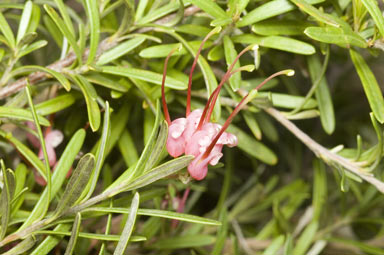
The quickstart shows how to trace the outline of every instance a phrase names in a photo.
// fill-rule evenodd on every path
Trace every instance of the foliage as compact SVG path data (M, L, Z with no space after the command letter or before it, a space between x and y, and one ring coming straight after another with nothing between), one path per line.
M4 254L68 254L266 254L384 254L383 237L384 184L382 180L384 101L379 83L384 79L378 68L382 60L384 28L383 2L372 0L183 0L96 0L53 0L17 1L5 0L0 3L0 104L1 211L0 251ZM172 116L182 115L185 109L188 72L202 39L212 30L222 30L208 40L197 62L199 68L193 77L192 109L201 108L239 52L250 45L258 45L241 57L235 68L252 72L239 72L231 77L213 111L212 121L223 124L241 98L271 74L283 69L295 69L295 77L278 77L265 84L227 129L239 139L238 147L224 150L224 163L211 167L204 181L188 181L187 166L194 157L188 156L171 159L165 150L168 128L160 107L162 72L165 57L176 47L180 48L170 59L165 83L168 106Z

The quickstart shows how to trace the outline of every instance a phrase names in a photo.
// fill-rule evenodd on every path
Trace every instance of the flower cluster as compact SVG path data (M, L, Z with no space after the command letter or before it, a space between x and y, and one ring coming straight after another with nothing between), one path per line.
M237 137L233 134L224 132L239 111L251 100L258 89L271 79L279 75L293 75L293 70L286 70L273 74L256 87L255 90L245 96L238 104L222 126L218 124L210 122L211 115L222 87L234 73L244 70L250 70L247 66L241 67L232 71L239 58L246 52L259 46L251 45L242 50L229 67L218 86L212 93L209 98L204 110L198 109L191 112L191 93L192 75L199 56L204 44L213 34L218 33L221 29L214 29L203 40L193 62L189 77L187 98L186 117L179 118L171 121L166 103L164 90L167 66L170 57L176 49L171 50L165 61L162 84L162 101L165 118L168 124L169 128L166 148L169 154L174 157L178 157L184 154L191 155L195 157L192 162L188 165L188 171L191 177L197 180L203 180L207 174L208 164L216 165L222 156L222 149L224 145L231 147L238 145Z

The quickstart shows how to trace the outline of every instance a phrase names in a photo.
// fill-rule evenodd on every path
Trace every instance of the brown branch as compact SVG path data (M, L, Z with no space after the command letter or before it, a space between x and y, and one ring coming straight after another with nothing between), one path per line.
M378 190L382 193L384 193L384 183L380 180L374 177L374 175L366 171L359 166L358 163L352 161L337 154L332 152L319 144L302 131L293 123L277 110L273 108L267 108L263 110L274 118L281 124L284 126L302 142L310 149L313 151L316 156L324 160L329 165L335 164L341 166L345 169L371 184Z

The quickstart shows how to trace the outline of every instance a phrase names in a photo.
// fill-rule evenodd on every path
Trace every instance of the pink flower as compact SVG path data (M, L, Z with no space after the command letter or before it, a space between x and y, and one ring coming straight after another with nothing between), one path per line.
M169 130L166 147L169 154L174 157L178 157L184 154L191 155L195 157L188 166L188 171L191 177L197 180L204 179L208 171L208 164L212 165L216 165L222 156L222 149L224 145L231 147L238 145L238 140L236 136L225 131L233 119L241 109L252 99L248 93L238 104L222 126L218 124L209 122L217 99L221 89L225 82L235 73L246 69L239 68L233 71L234 66L240 57L246 52L258 45L250 45L240 52L228 69L220 83L210 96L204 110L198 109L191 112L190 102L191 100L191 93L192 75L199 56L204 44L211 36L221 30L214 29L203 40L193 62L189 77L187 98L186 117L171 121L166 103L164 90L167 66L170 57L176 49L171 51L165 60L162 83L162 101L165 118L169 126ZM256 91L272 78L282 74L293 75L293 70L284 70L273 74L255 88Z

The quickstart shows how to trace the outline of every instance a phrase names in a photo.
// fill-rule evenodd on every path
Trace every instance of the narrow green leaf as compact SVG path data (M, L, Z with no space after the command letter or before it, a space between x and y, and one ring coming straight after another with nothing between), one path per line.
M245 122L246 120L247 125L257 140L259 140L263 137L262 136L261 130L256 119L254 115L249 112L245 111L242 114L244 118Z
M145 162L144 172L153 168L153 167L159 160L162 153L165 147L167 141L168 131L168 126L166 122L164 121L160 126L160 130L158 136L157 134L156 142L153 146L151 153L148 158L148 159L144 161Z
M44 240L40 242L38 246L34 249L30 255L47 255L52 249L56 247L59 242L63 239L64 235L58 236L60 235L48 235ZM71 228L71 224L59 224L51 231L54 232L62 232L67 231ZM70 231L69 234L70 236Z
M27 1L24 6L18 29L17 37L16 42L18 44L24 36L26 33L32 14L33 5L31 1Z
M80 64L81 66L82 60L82 55L79 47L77 44L74 34L59 16L55 10L51 7L45 4L44 8L61 32L67 39L72 48L75 53ZM62 1L60 0L55 0L58 1Z
M1 210L1 227L0 240L2 240L3 239L5 235L7 230L10 217L11 207L11 202L15 193L15 176L12 170L10 169L6 169L3 160L0 161L1 166L3 181L4 186L3 187L0 200Z
M324 76L321 80L315 93L320 113L320 118L323 128L327 134L332 134L335 129L335 119L333 105L326 78ZM308 57L308 65L312 83L315 83L319 77L318 77L321 73L321 69L322 69L320 61L317 55L313 55Z
M237 137L239 142L238 147L249 154L253 157L267 164L271 165L275 165L277 162L277 158L275 154L267 147L263 144L259 142L238 128L233 125L232 125L228 128L228 132L235 134Z
M141 45L146 39L145 37L137 37L132 39L131 39L119 44L115 47L103 53L99 58L96 64L99 65L104 65L120 57L125 55L129 52Z
M15 38L13 33L8 23L2 13L1 11L0 13L0 30L3 34L4 35L7 42L8 42L8 46L13 49L14 47L15 49L16 43Z
M376 118L380 123L384 123L384 100L380 88L374 75L365 61L361 55L356 51L351 49L350 52L351 58L362 83L364 90L371 108Z
M19 51L18 56L20 58L26 55L27 55L32 52L46 46L48 42L45 40L39 40L25 47L24 47Z
M87 184L87 186L82 193L86 196L82 199L86 200L90 198L94 191L99 177L100 172L102 168L104 160L106 156L107 140L109 137L111 132L110 125L110 110L109 103L107 100L105 108L103 127L102 134L99 145L97 149L96 156L96 164L95 169L92 173L91 180L92 181Z
M181 48L180 50L175 52L172 56L177 56L184 55L188 53L187 49L185 47L181 47L181 43L173 43L171 44L164 44L148 47L140 51L139 55L144 58L165 58L169 53L172 49L180 47ZM197 52L201 43L201 41L190 41L188 42L193 50ZM213 44L209 41L204 44L203 49L205 49L211 46Z
M307 27L304 32L307 36L315 40L326 43L336 44L342 47L349 48L352 46L358 46L356 47L366 48L367 44L365 40L358 34L352 31L346 30L342 28L330 27Z
M227 239L228 229L228 224L227 211L225 207L221 209L220 218L222 224L219 229L217 234L217 238L214 246L212 251L212 255L218 255L222 254L223 249L225 245Z
M65 190L63 195L59 202L54 214L56 217L61 215L74 205L80 196L87 183L88 182L95 165L95 159L92 154L88 153L81 158L68 183Z
M77 213L73 225L71 233L71 236L65 251L64 255L72 255L73 252L76 244L79 233L81 221L81 214L79 213Z
M136 192L132 200L130 211L129 215L126 222L119 241L113 254L116 255L122 255L124 254L128 244L131 235L133 231L133 228L135 224L140 199L139 194L140 193Z
M88 59L87 60L87 64L88 64L92 63L96 56L97 51L99 42L100 32L100 23L99 10L97 1L91 0L85 0L86 13L87 13L88 18L90 26L90 42Z
M39 114L43 116L49 115L65 109L74 104L76 99L75 95L71 93L68 93L61 95L43 102L36 105L35 104L36 112Z
M200 247L210 245L215 243L216 239L215 236L199 234L201 235L188 235L182 236L170 237L166 239L160 240L153 244L152 247L158 249L179 249L196 247Z
M315 53L315 48L311 45L307 43L294 39L288 37L276 36L261 37L249 34L234 36L232 38L233 42L240 43L257 44L262 47L266 47L294 53L306 55L310 55Z
M376 26L380 32L381 36L384 37L384 19L381 11L378 5L378 2L374 0L361 0L361 1L367 9L374 21Z
M42 161L38 158L34 152L33 152L25 145L17 139L10 133L7 133L1 130L0 131L0 135L14 145L14 146L17 150L39 173L46 181L46 173L44 165Z
M304 99L304 97L300 96L295 96L286 94L276 93L264 92L260 92L257 94L261 97L270 97L272 101L272 105L275 107L287 108L288 109L293 109L299 106L303 103ZM316 108L317 104L316 100L312 99L310 99L304 104L303 109L311 109Z
M86 133L84 129L79 129L72 137L66 147L59 160L55 170L52 175L52 179L51 200L54 198L64 182L68 172L71 168L75 159L81 148L83 144L85 139ZM29 215L27 219L23 223L19 230L21 230L25 228L35 221L44 217L45 215L43 211L42 211L44 203L49 203L48 198L48 192L47 187L41 195L38 201ZM62 227L65 228L66 224ZM68 229L71 227L69 225Z
M146 24L150 23L168 14L177 10L179 10L180 6L180 5L179 1L171 1L164 5L159 8L156 8L147 13L145 16L137 20L136 23L137 24L139 25Z
M219 6L212 0L190 0L190 2L194 5L198 6L201 9L215 18L228 18L228 17L224 10Z
M74 75L73 78L76 83L80 88L83 94L86 101L87 110L89 122L92 130L94 132L98 130L101 122L100 109L96 100L97 98L96 90L94 88L91 83L88 82L83 76L79 75Z
M306 27L307 27L311 24L310 23L306 23L300 20L269 20L265 21L262 21L257 23L252 26L252 30L254 33L266 36L289 35L302 35Z
M304 230L298 239L295 248L294 246L293 254L298 255L302 255L306 254L307 251L313 241L313 237L314 238L319 225L317 221L312 221Z
M64 75L58 72L51 69L36 65L25 65L21 67L15 69L11 72L12 76L18 75L31 72L38 71L44 72L47 73L57 79L64 88L68 91L70 90L70 84L69 82Z
M108 234L109 235L101 234L87 233L83 232L79 232L79 237L84 238L95 240L105 241L109 241L118 242L120 238L120 235L116 235ZM62 236L71 236L71 232L63 231L42 230L40 231L33 232L36 234ZM142 236L131 236L130 239L131 242L135 242L146 241L146 237Z
M266 249L264 250L263 255L272 255L277 254L279 250L283 245L285 240L284 235L279 235L281 236L276 237Z
M331 243L341 243L342 245L356 249L357 248L366 253L374 255L381 255L384 253L384 249L383 249L379 247L367 244L364 242L359 241L350 239L345 239L341 238L332 237L326 239Z
M32 8L32 12L31 17L29 21L29 24L27 28L26 33L28 33L35 32L37 28L40 23L40 19L41 13L39 5L33 3Z
M142 0L138 2L135 15L135 19L136 21L141 19L147 7L148 1L149 0Z
M296 5L303 11L317 20L324 23L335 27L339 27L340 26L336 20L330 15L319 10L303 0L290 0Z
M176 27L175 26L175 31L177 32L194 35L196 36L203 37L209 33L211 29L205 26L194 24L183 24ZM174 54L178 53L179 52L175 52ZM190 40L190 44L192 43ZM200 45L200 42L199 43Z
M31 112L27 110L18 108L0 106L0 118L7 118L25 121L32 121L34 120ZM45 118L39 115L38 118L39 124L46 126L50 126L50 122Z
M129 167L135 164L138 160L139 159L137 151L135 145L131 136L128 130L124 130L119 140L118 141L118 146L120 151L127 166Z
M62 16L66 27L70 32L73 37L75 37L75 31L71 20L69 14L68 10L69 8L68 6L64 4L63 0L54 0L60 12L61 16Z
M315 173L314 175L313 196L312 205L314 210L313 215L313 220L319 220L319 219L324 208L325 204L327 200L327 180L324 163L318 160L315 160L313 164Z
M15 255L24 254L30 249L33 247L36 241L35 237L34 236L30 236L28 237L19 243L14 247L6 252L2 253L2 255Z
M119 79L121 80L111 77L110 75L106 75L94 72L91 72L84 76L88 81L94 84L100 85L110 89L115 90L119 92L123 92L124 93L128 91L132 85L128 81L127 79Z
M217 226L221 225L221 222L214 220L193 215L188 214L162 210L152 209L138 209L137 215L158 217L177 220L194 223L208 225L212 225ZM125 214L129 214L129 209L125 208L119 208L115 207L111 208L97 207L91 207L84 210L83 212L97 212L112 213Z
M229 67L234 61L237 55L237 53L233 43L229 36L225 35L223 39L225 57L227 66ZM235 91L239 89L241 85L241 73L237 71L229 80L229 81L231 88ZM240 67L240 63L238 60L237 62L234 66L234 70L235 70Z
M157 85L161 85L162 77L162 75L160 74L145 70L141 69L134 68L130 68L115 66L103 66L101 68L104 73L106 73L132 78L149 82ZM171 77L167 76L165 83L165 86L170 88L179 90L183 90L187 88L187 84L186 84Z

